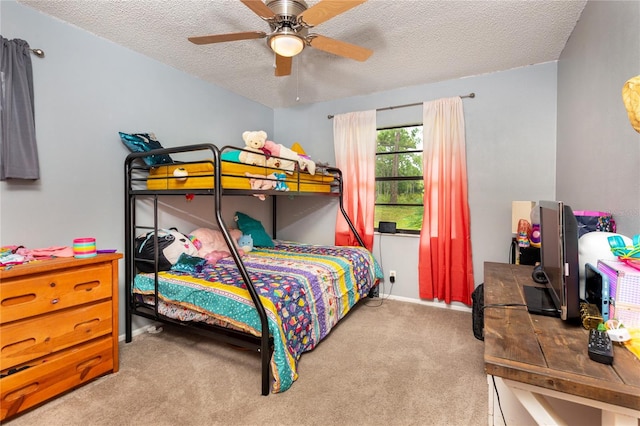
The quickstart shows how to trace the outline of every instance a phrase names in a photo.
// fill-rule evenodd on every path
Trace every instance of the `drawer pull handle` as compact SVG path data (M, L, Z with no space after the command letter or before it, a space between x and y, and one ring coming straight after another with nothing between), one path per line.
M36 299L36 295L32 293L30 294L26 294L7 298L2 300L1 304L0 305L4 307L26 303L30 302Z
M59 301L59 299L57 298L53 299L51 301L52 304L57 304Z
M80 328L86 328L86 332L89 333L92 331L91 328L93 326L97 326L95 325L99 324L100 320L99 318L95 318L90 320L79 323L74 326L74 330L78 330Z
M35 392L39 387L39 383L37 382L28 385L15 391L10 393L5 396L4 401L11 403L4 418L10 417L14 415L18 412L24 401L26 396L31 393Z
M102 359L102 356L98 356L96 357L80 363L80 364L77 365L76 370L81 373L80 374L80 379L83 380L88 374L92 368L100 363Z
M56 283L55 282L51 282L50 284L50 288L51 286L52 288L56 286Z
M34 392L39 389L39 383L35 382L7 394L4 399L6 401L11 401L20 400L24 398L24 396Z
M98 281L90 281L92 282L80 283L75 285L74 288L75 291L90 291L94 289L95 288L100 286L100 282Z
M2 347L1 351L0 351L3 357L8 357L15 354L22 352L32 347L36 344L36 338L28 338L23 340L15 342L12 342Z

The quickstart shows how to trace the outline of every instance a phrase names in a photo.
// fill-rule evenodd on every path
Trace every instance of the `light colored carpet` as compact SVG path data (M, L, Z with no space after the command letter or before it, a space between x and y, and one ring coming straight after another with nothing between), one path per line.
M312 351L303 355L299 363L299 378L287 392L261 396L259 359L256 354L237 350L216 341L167 327L160 334L143 334L128 344L120 343L120 372L99 379L10 421L10 426L43 425L364 425L487 425L487 388L483 365L483 343L473 338L471 313L391 300L374 299L360 305Z

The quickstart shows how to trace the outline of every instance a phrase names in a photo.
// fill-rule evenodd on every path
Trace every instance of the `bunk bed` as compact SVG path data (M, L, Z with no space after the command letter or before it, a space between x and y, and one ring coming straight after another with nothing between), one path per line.
M339 169L319 166L312 175L296 167L292 170L282 170L264 165L251 165L226 160L225 153L240 149L227 146L219 148L211 143L131 153L125 160L125 224L126 342L132 341L132 319L134 315L160 322L178 325L238 347L258 352L261 360L261 385L263 395L286 391L297 378L297 363L302 353L313 349L359 301L376 292L381 270L359 236L342 203L342 175ZM259 247L245 255L233 239L231 229L222 218L223 197L232 195L273 196L272 228L275 235L277 195L338 197L340 211L362 247L344 247L303 244L277 240L274 235L274 247ZM190 263L168 270L161 270L158 236L162 228L159 212L159 198L170 196L205 196L212 200L211 212L230 254L211 265L199 263L197 268ZM150 235L154 255L143 260L136 251L135 242L140 233ZM150 165L140 160L154 156L160 157L185 153L190 160L176 163ZM255 176L278 180L281 189L255 189ZM136 214L140 203L153 204L151 215Z

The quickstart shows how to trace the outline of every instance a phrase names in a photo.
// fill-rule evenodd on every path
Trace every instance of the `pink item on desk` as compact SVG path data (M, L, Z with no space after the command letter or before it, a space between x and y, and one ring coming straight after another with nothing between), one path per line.
M28 254L32 255L35 258L64 257L74 257L73 249L68 246L52 246L52 247L36 249L27 250Z

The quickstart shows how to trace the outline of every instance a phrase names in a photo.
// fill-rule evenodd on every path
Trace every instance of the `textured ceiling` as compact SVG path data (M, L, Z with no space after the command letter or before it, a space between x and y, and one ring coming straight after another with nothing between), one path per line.
M18 2L52 16L272 108L286 107L367 94L402 87L448 80L557 60L587 1L553 0L432 1L420 0L371 0L317 26L312 32L371 49L375 52L365 63L336 56L308 47L294 59L291 76L274 77L274 58L264 39L238 41L198 46L186 40L190 36L247 31L269 31L269 25L237 0L99 0L18 0ZM309 7L318 1L308 0Z

